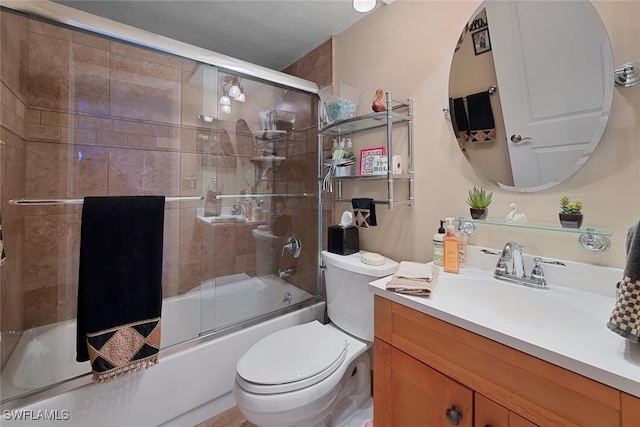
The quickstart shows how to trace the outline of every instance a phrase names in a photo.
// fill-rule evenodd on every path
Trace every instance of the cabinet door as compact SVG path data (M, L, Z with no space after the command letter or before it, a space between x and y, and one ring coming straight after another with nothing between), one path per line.
M376 427L422 426L429 427L446 427L452 425L467 427L473 427L472 405L473 395L471 390L447 378L442 374L382 341L376 338L374 350L374 416Z
M476 393L475 396L475 402L474 425L477 427L510 427L509 420L509 411L504 407L480 394Z
M536 427L538 426L515 413L509 411L508 409L480 394L475 393L474 418L474 427Z
M621 423L622 427L635 427L640 426L640 399L634 396L625 393L621 393Z

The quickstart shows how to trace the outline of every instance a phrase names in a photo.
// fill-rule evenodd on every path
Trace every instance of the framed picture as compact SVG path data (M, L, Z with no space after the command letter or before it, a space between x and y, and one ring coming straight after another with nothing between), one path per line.
M380 147L370 148L364 149L360 151L360 175L374 175L374 164L375 156L380 156L386 154L386 147L382 146Z
M488 28L483 29L483 30L472 33L472 37L474 48L475 55L478 55L487 52L491 50L491 45L490 41Z

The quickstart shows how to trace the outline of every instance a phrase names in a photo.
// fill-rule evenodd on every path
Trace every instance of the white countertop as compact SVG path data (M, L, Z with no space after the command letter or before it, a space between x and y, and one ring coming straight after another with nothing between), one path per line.
M640 398L640 344L632 343L605 327L615 303L614 296L551 284L548 290L535 289L494 279L491 272L477 268L462 269L460 274L440 273L435 289L429 298L404 295L386 291L386 284L390 277L377 280L369 284L370 291L377 295L465 329ZM598 267L569 262L567 269L577 268L584 270ZM618 276L616 270L609 269L605 286L615 286L615 281L609 284L611 278ZM586 273L593 277L603 277L600 273L592 274Z

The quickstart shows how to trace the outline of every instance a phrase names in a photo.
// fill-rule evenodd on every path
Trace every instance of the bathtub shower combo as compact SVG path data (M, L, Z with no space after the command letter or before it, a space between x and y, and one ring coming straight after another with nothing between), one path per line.
M310 82L170 40L158 40L148 33L126 27L116 31L125 42L110 37L112 22L58 5L26 1L0 10L9 40L0 53L5 64L1 81L19 124L1 122L5 142L0 159L3 172L1 209L7 261L0 270L3 310L0 316L0 396L3 408L70 409L72 421L80 424L110 411L102 403L128 396L127 403L117 402L123 413L104 418L104 423L170 425L192 422L183 415L230 406L236 361L257 339L284 327L323 318L324 306L320 293L321 208L318 192L318 156L322 146L318 134L317 86ZM76 304L81 213L83 196L156 194L167 196L164 233L162 331L160 363L147 371L103 385L90 384L88 362L75 362ZM158 400L167 383L192 389L178 402ZM28 61L10 61L26 49ZM54 22L76 22L83 31ZM232 87L239 88L242 96L230 97ZM47 53L56 50L57 59Z

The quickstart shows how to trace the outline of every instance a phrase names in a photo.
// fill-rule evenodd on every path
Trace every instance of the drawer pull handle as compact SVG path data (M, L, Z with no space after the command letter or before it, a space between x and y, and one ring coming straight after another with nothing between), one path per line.
M462 419L462 414L461 410L457 407L455 406L451 406L453 407L446 409L445 414L449 422L453 425L457 425L459 424L461 419Z

